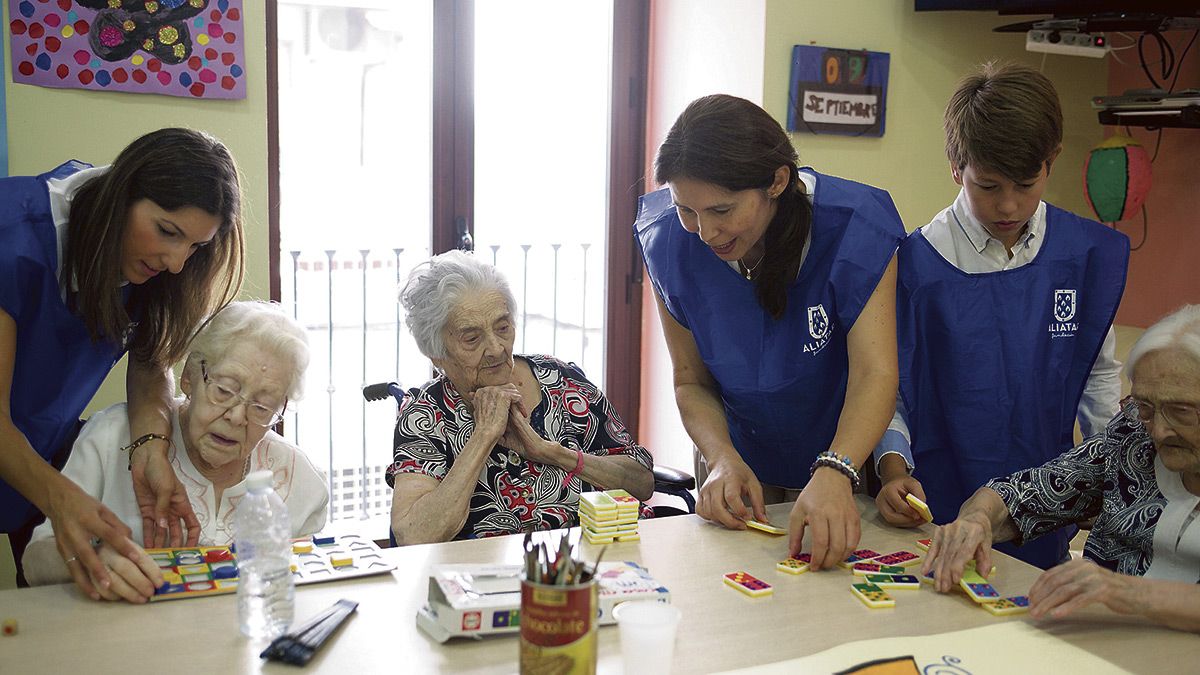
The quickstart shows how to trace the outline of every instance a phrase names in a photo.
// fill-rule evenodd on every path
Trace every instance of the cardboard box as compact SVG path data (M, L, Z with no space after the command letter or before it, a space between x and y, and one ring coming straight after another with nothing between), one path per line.
M476 637L519 632L520 585L523 565L444 564L432 566L427 604L418 611L416 621L418 627L440 643L454 637ZM670 602L669 590L654 579L646 569L633 562L600 563L598 576L598 625L613 624L612 611L615 606L628 600L650 600Z

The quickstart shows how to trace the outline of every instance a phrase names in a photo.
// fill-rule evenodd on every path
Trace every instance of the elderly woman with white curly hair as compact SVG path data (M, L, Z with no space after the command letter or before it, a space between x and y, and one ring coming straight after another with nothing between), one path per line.
M436 256L414 269L400 295L407 323L420 349L438 370L438 376L407 397L399 412L394 441L394 461L387 471L387 482L393 486L392 529L399 544L425 543L575 526L580 492L596 489L623 488L639 499L647 499L653 491L652 459L648 451L635 442L604 395L577 367L548 356L514 355L516 301L504 277L494 267L465 252L453 251Z
M1029 540L1063 526L1096 518L1084 548L1084 557L1044 572L1029 591L1032 616L1060 618L1090 603L1101 602L1117 613L1139 615L1176 628L1200 632L1200 476L1200 305L1187 305L1149 327L1132 348L1125 368L1132 384L1131 395L1121 402L1121 411L1103 431L1046 464L989 481L964 504L955 521L937 530L922 572L933 571L939 592L956 587L966 562L974 558L977 569L991 569L990 546L993 542Z
M270 470L274 476L273 487L288 506L292 537L318 532L325 525L328 496L324 475L312 465L303 452L269 429L280 420L289 403L300 397L309 355L305 330L275 304L256 301L238 301L215 313L193 338L179 381L184 397L175 402L172 418L173 432L167 457L199 521L200 531L194 534L200 546L222 546L232 543L234 512L245 491L244 479L251 471ZM119 403L93 415L81 431L62 473L107 507L132 530L132 541L142 542L142 522L129 469L130 430L126 403ZM97 551L111 574L111 587L95 587L104 599L146 602L163 580L155 562L141 549L137 559L125 558L104 543ZM63 559L56 550L55 532L49 521L36 528L22 560L31 585L66 582L83 571L75 558Z

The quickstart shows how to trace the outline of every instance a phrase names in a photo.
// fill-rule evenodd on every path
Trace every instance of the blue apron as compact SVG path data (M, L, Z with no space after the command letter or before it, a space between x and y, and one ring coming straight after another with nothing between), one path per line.
M889 195L884 191L836 177L817 174L810 249L795 281L788 288L786 313L777 321L760 308L752 284L719 258L695 235L683 230L667 188L642 196L635 230L650 279L672 316L691 332L704 363L716 382L734 447L763 483L798 489L807 483L811 462L832 442L844 401L848 371L846 336L876 287L905 232Z
M944 259L920 233L911 234L900 248L897 302L901 394L908 413L916 478L921 481L937 523L953 521L961 505L987 480L1045 463L1073 446L1073 429L1080 398L1123 294L1129 251L1128 238L1114 230L1048 205L1043 247L1029 264L1009 270L978 274L966 274ZM996 548L1045 569L1064 559L1076 529L1069 526L1018 547L1006 543Z
M61 297L58 273L57 237L50 209L47 181L52 178L64 178L87 166L69 161L46 175L0 179L0 307L12 317L18 329L10 399L12 420L38 454L49 460L76 427L81 413L124 350L122 345L109 339L94 343L83 320L67 308ZM36 508L7 483L0 479L0 532L12 532L36 515Z

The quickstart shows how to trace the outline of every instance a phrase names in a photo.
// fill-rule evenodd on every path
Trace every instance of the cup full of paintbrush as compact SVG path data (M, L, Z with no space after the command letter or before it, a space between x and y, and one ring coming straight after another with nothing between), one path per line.
M594 564L588 564L577 558L578 548L570 543L565 531L557 545L548 546L544 541L535 544L527 533L525 540L525 573L521 585L520 628L520 672L524 675L556 674L593 675L596 671L597 649L597 589Z

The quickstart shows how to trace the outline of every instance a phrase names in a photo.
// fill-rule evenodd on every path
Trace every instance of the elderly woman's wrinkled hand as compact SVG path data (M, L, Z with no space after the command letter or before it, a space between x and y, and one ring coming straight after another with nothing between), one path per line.
M163 581L161 571L155 561L142 549L137 549L136 561L122 555L105 543L100 546L96 551L111 580L111 585L106 588L97 584L96 587L103 599L111 601L123 600L136 604L146 603L154 594L155 589L162 585Z
M1113 611L1124 614L1134 614L1141 613L1137 604L1138 593L1134 587L1139 579L1113 572L1086 559L1077 559L1050 569L1041 575L1029 591L1032 618L1062 618L1087 605L1100 601Z
M476 433L483 433L493 440L499 440L504 434L509 422L509 411L513 404L520 402L521 396L516 386L511 384L483 387L474 391L470 398L473 409L472 413L474 420Z
M529 421L529 414L520 403L510 407L508 424L504 435L501 441L508 448L518 453L523 459L543 464L557 464L555 455L555 451L564 452L559 445L540 436L532 427ZM570 454L572 462L575 454Z
M991 555L991 544L993 540L992 523L982 511L974 511L963 515L951 523L937 528L921 569L921 575L934 571L934 587L939 592L947 592L957 587L969 560L975 560L977 570L986 578L992 568Z

